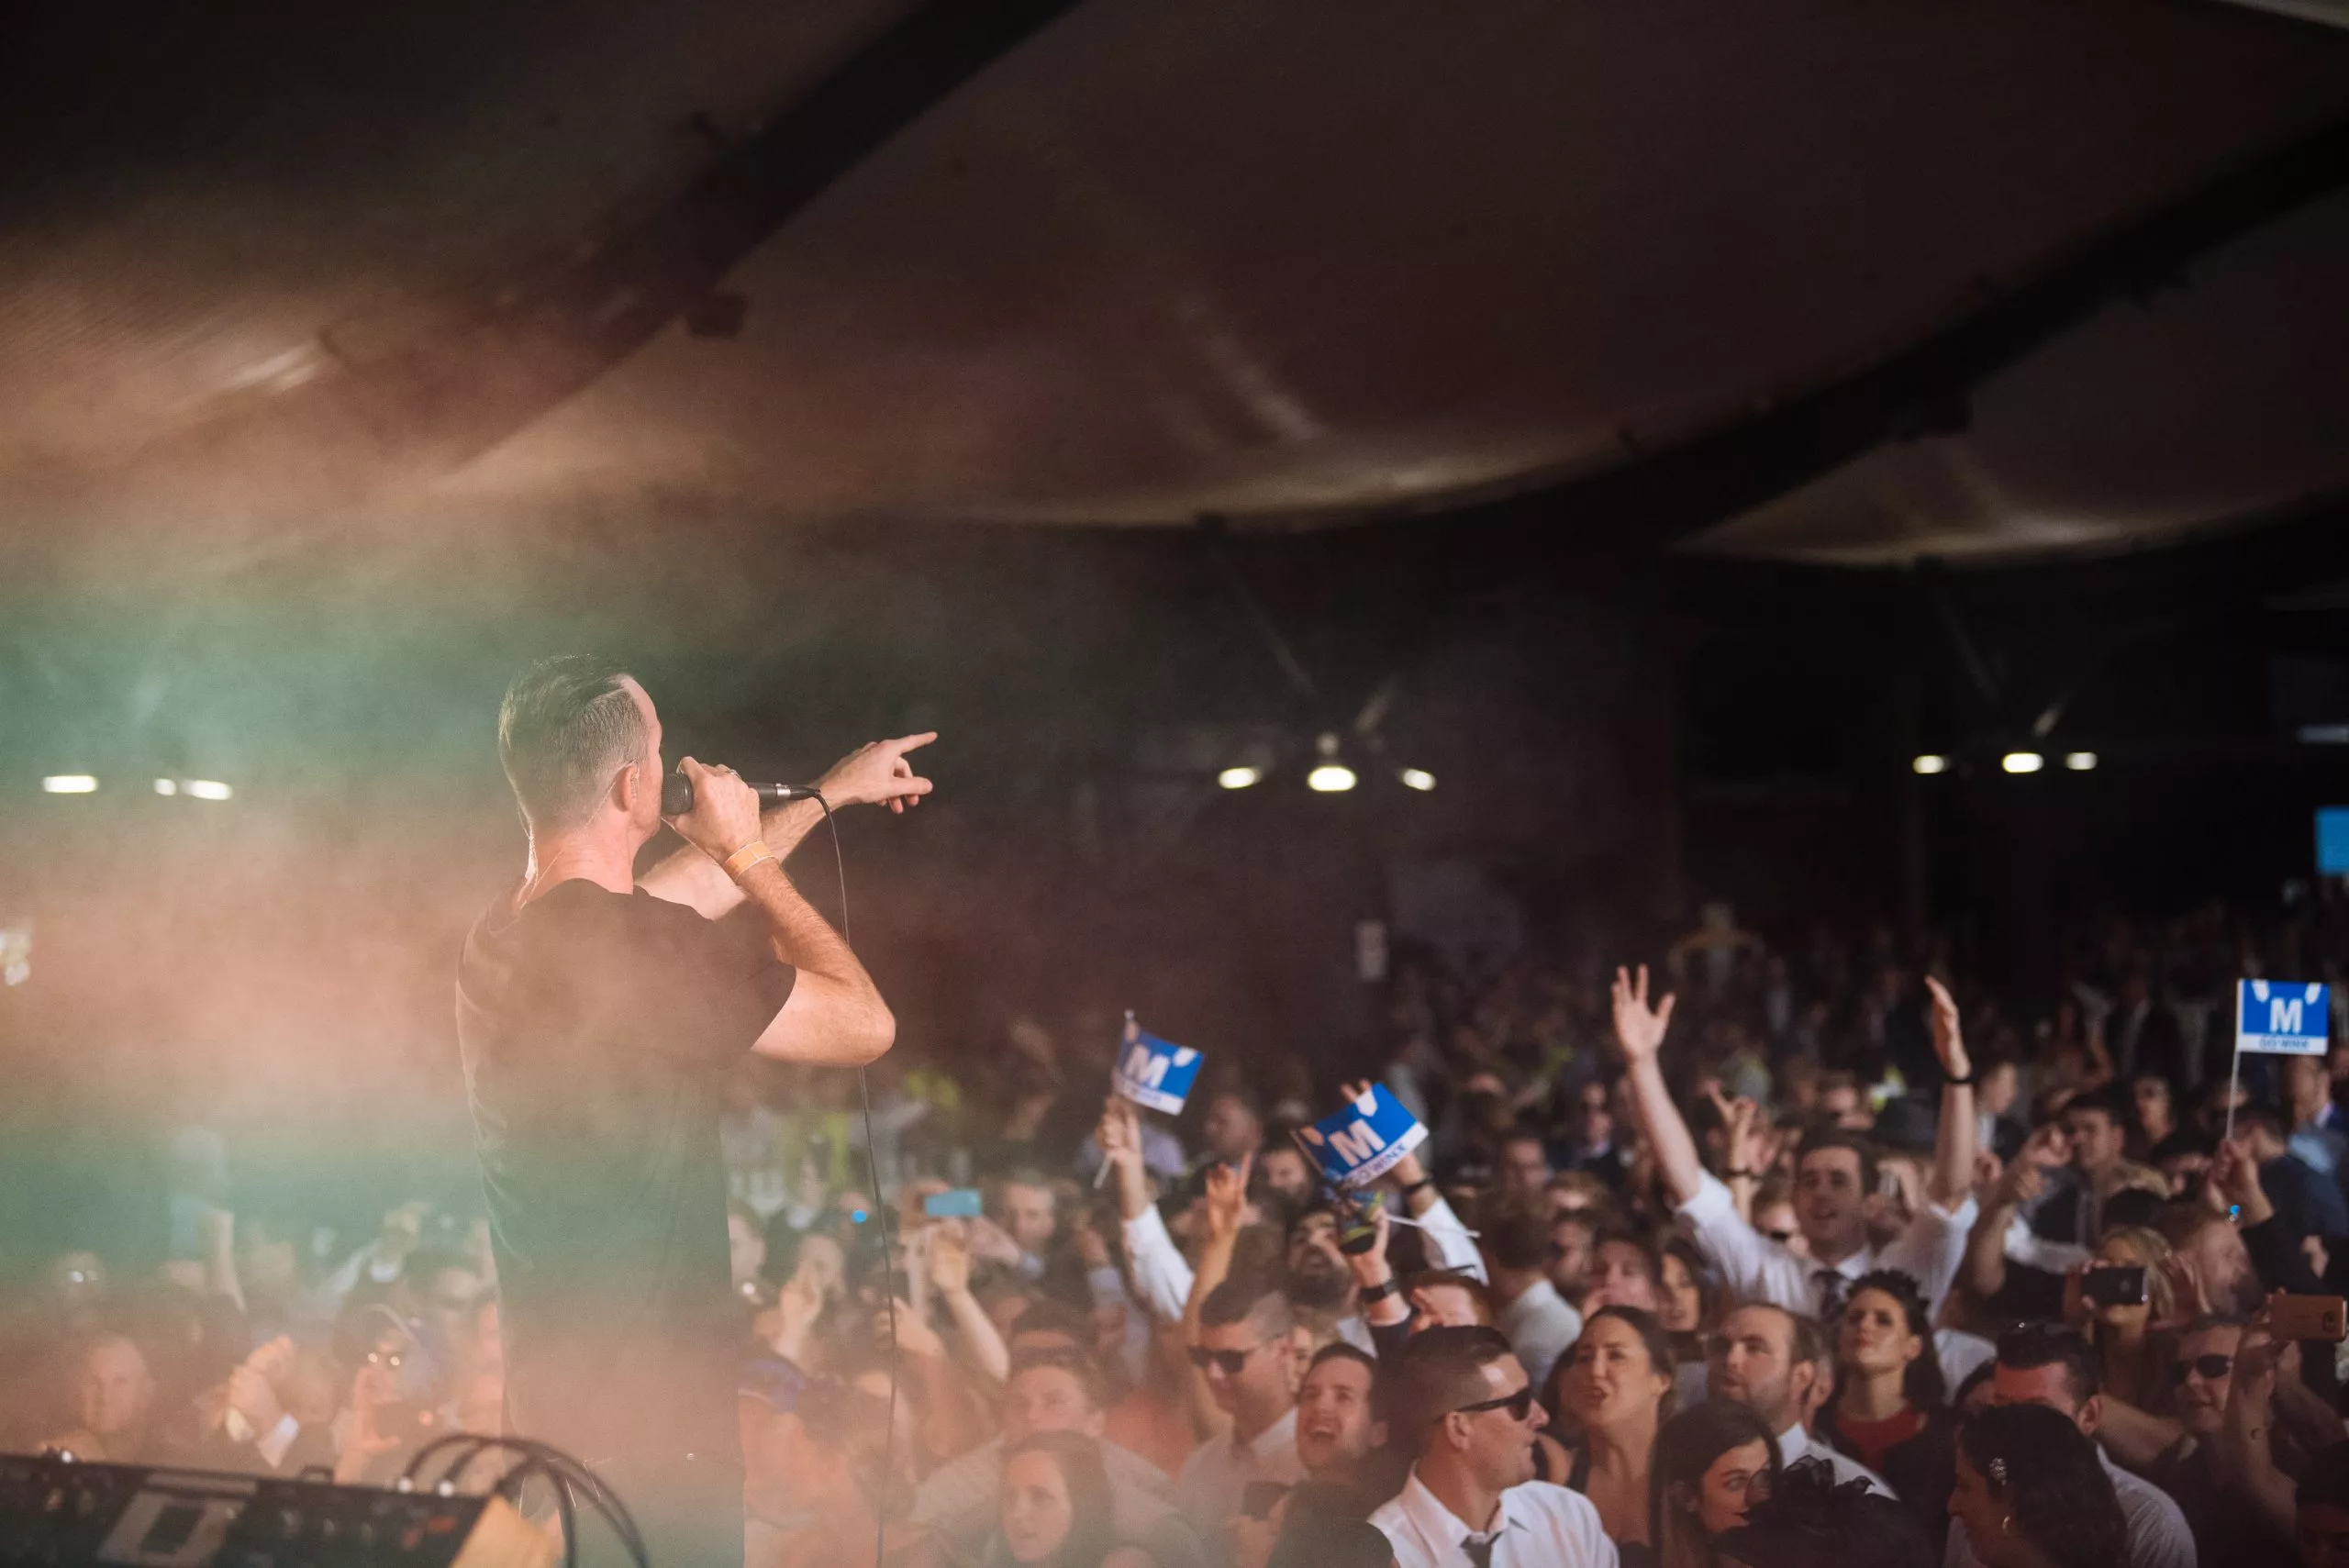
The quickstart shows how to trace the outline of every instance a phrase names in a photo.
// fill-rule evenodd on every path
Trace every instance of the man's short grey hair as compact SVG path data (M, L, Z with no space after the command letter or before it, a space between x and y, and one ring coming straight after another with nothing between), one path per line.
M508 688L500 707L498 735L499 758L526 819L534 830L562 830L588 817L618 769L646 758L650 732L632 696L621 684L630 673L619 662L594 655L573 654L544 659L529 667Z

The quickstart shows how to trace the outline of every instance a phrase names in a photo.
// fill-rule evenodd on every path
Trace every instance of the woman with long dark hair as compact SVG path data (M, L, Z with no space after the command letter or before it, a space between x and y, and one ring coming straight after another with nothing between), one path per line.
M1896 1270L1864 1274L1851 1287L1837 1329L1837 1387L1820 1418L1820 1435L1830 1445L1883 1476L1938 1548L1947 1536L1947 1501L1954 1483L1955 1418L1949 1410L1928 1309L1913 1276Z
M1728 1295L1720 1275L1687 1237L1675 1235L1666 1241L1659 1256L1660 1268L1658 1321L1664 1329L1676 1364L1675 1388L1681 1405L1693 1405L1704 1397L1706 1390L1706 1340L1726 1313Z
M1006 1449L999 1491L998 1528L987 1549L986 1562L994 1568L1148 1568L1148 1555L1115 1543L1111 1486L1097 1441L1077 1432L1038 1432Z
M1671 1418L1658 1432L1649 1470L1649 1538L1656 1568L1718 1568L1714 1538L1745 1521L1748 1509L1778 1483L1782 1459L1773 1432L1748 1407L1711 1398Z
M2065 1415L2039 1405L1994 1406L1967 1421L1958 1434L1954 1487L1947 1508L1984 1568L2123 1568L2128 1553L2128 1528L2114 1489L2092 1441Z
M1581 1337L1563 1356L1553 1382L1558 1406L1580 1435L1566 1485L1590 1497L1606 1531L1631 1563L1647 1555L1650 1464L1659 1429L1673 1407L1674 1383L1671 1355L1665 1333L1652 1314L1632 1307L1605 1307L1587 1318Z

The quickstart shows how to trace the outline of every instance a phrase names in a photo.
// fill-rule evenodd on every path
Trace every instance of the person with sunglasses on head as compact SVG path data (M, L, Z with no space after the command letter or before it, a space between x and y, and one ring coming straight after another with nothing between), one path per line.
M1228 1520L1241 1511L1242 1500L1252 1482L1293 1485L1306 1475L1296 1441L1298 1365L1293 1309L1281 1291L1265 1288L1261 1277L1241 1275L1218 1284L1200 1306L1198 1336L1188 1352L1218 1409L1231 1419L1230 1431L1212 1437L1191 1453L1176 1484L1175 1502L1186 1518L1210 1540L1219 1538Z
M1410 1341L1396 1368L1393 1434L1413 1457L1403 1489L1370 1517L1394 1548L1397 1568L1619 1568L1620 1557L1589 1499L1563 1486L1534 1480L1533 1445L1546 1418L1505 1336L1491 1328L1431 1328Z

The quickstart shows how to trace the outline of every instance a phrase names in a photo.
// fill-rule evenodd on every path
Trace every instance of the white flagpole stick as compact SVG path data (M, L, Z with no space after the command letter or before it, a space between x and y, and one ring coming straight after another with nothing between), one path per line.
M2231 1074L2224 1137L2227 1141L2232 1141L2236 1103L2240 1090L2240 1063L2242 1047L2239 1023Z

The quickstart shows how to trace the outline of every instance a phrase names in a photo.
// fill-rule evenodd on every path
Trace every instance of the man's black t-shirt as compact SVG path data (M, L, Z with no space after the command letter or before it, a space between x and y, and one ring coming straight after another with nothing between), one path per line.
M725 1182L719 1150L720 1083L785 1003L795 975L746 931L640 891L624 895L580 880L563 882L517 912L509 894L467 936L457 978L458 1025L498 1268L509 1412L517 1429L588 1459L696 1454L740 1462L735 1396L738 1318L731 1296Z

